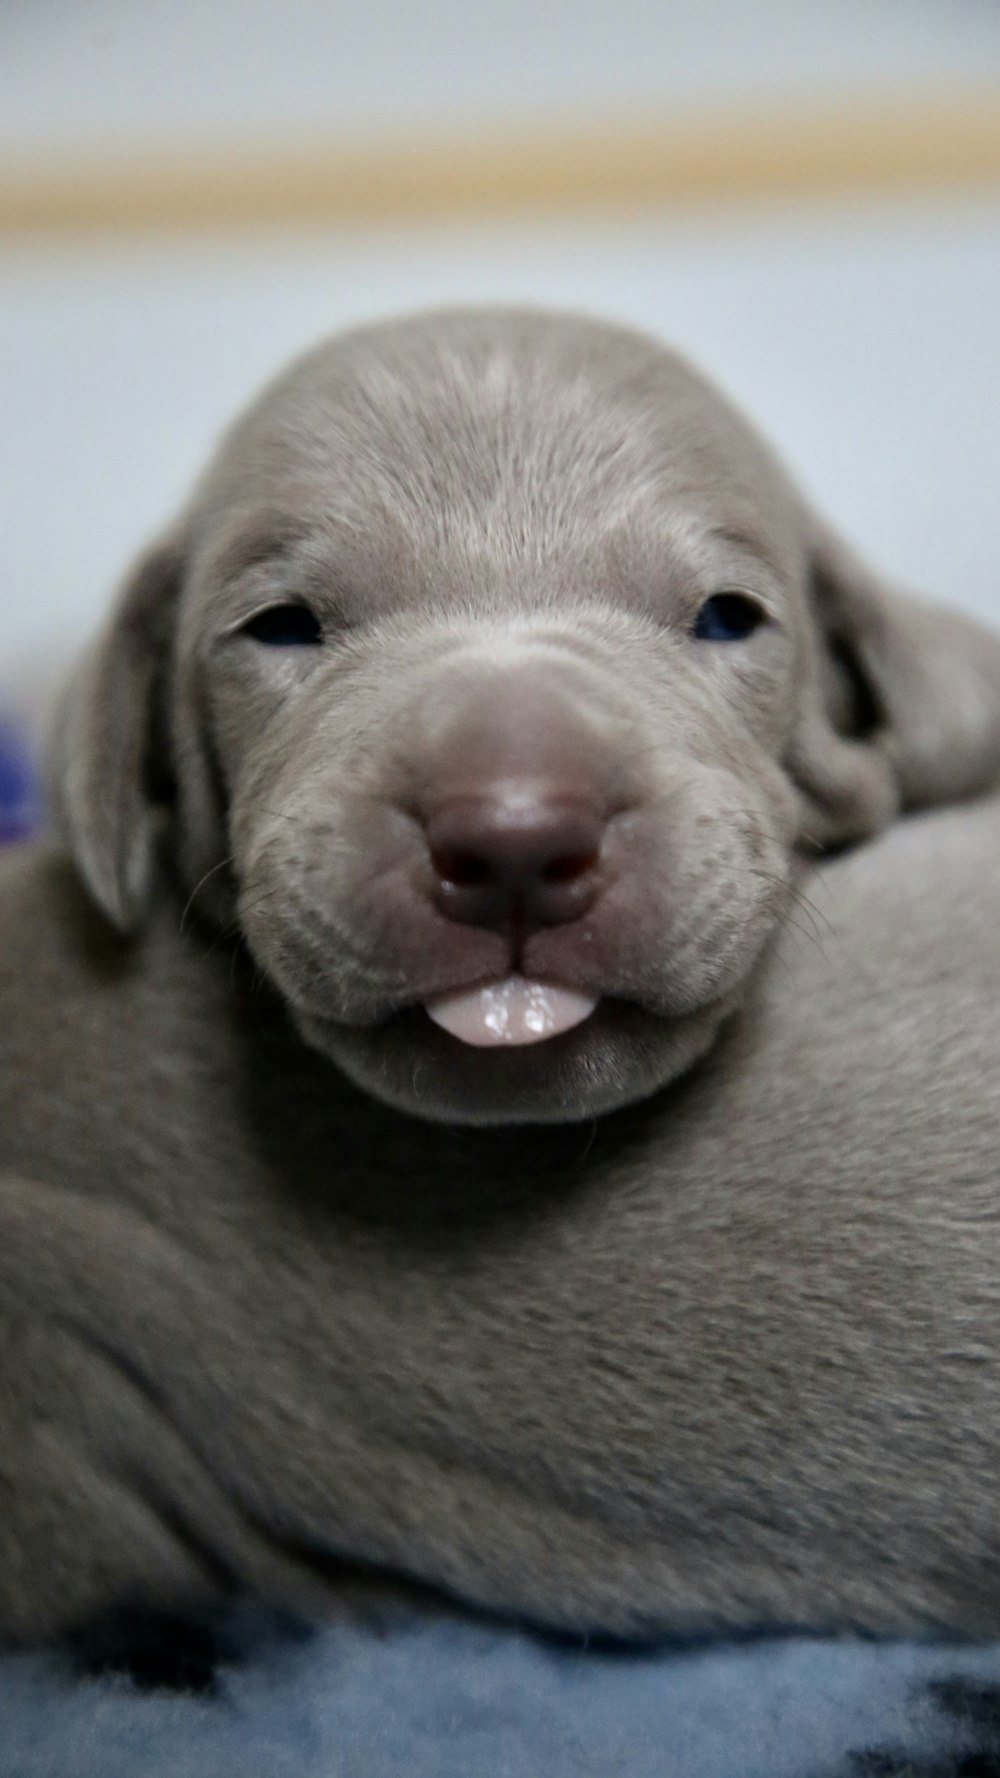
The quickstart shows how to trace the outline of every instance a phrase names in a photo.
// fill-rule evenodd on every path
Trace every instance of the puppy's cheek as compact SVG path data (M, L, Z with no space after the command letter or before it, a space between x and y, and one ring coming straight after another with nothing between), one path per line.
M631 873L622 873L606 905L602 925L612 941L603 959L609 979L624 998L635 999L661 1015L679 1020L740 991L787 906L790 889L788 823L778 824L770 802L754 797L727 774L712 773L674 795L630 840Z
M737 998L730 997L683 1019L661 1019L638 1007L619 1002L603 1002L589 1019L564 1036L522 1049L485 1052L462 1045L434 1027L420 1009L400 1014L374 1029L358 1030L295 1014L303 1039L335 1063L355 1085L393 1108L428 1120L475 1126L572 1123L604 1115L647 1098L685 1074L710 1048Z
M290 856L285 834L279 842L255 848L240 870L241 888L236 910L239 928L257 967L292 1008L302 999L337 1005L343 995L345 980L351 973L351 960L342 947L334 942L327 922L322 918L293 852Z

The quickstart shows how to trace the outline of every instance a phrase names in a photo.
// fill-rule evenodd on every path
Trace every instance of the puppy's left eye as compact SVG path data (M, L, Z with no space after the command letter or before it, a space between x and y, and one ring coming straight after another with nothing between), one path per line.
M701 607L695 619L692 632L694 639L711 642L729 642L745 640L766 621L766 613L756 601L741 593L720 593L709 598Z
M287 603L268 608L258 613L243 626L244 633L260 643L273 647L318 646L322 641L322 631L318 620L310 609L304 604Z

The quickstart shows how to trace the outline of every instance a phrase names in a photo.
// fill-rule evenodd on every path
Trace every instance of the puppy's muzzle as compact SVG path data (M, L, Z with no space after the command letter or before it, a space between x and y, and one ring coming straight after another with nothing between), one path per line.
M432 1018L468 1043L528 1042L569 1029L593 1010L595 997L576 988L577 967L570 952L540 979L524 966L533 936L553 927L572 933L600 900L608 881L606 842L617 804L613 790L618 754L579 685L567 680L566 664L535 660L511 670L472 670L456 697L445 695L436 721L425 704L425 726L417 744L421 791L410 803L420 831L425 863L415 879L436 913L456 932L455 956L471 957L468 937L458 947L458 928L480 928L504 939L509 965L490 981L476 980L427 1003ZM442 961L450 950L444 932L438 934Z
M602 851L615 807L621 755L602 728L593 689L567 679L566 665L536 660L505 671L474 672L441 720L418 741L422 776L415 806L431 866L426 883L437 912L459 924L494 929L521 941L538 929L571 923L589 911L601 892L605 876Z
M488 786L478 793L446 797L428 812L425 826L434 880L434 901L442 914L460 923L526 933L536 928L567 923L587 912L599 893L601 849L607 823L592 793L573 785L527 779Z

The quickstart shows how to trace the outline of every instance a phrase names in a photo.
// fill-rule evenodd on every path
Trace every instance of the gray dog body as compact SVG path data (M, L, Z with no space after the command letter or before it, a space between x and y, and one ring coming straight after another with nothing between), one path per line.
M798 932L802 851L870 837L900 810L985 790L1000 767L1000 647L974 625L885 594L818 524L750 430L691 371L645 340L554 316L438 316L350 336L299 364L234 430L181 520L143 563L67 699L56 740L56 796L68 850L23 848L0 866L0 1170L0 1633L24 1638L76 1623L120 1600L172 1606L246 1585L287 1603L336 1604L336 1557L382 1565L500 1610L577 1628L618 1631L783 1625L997 1629L996 1291L992 1247L1000 971L995 949L997 804L910 821L815 879L830 930Z

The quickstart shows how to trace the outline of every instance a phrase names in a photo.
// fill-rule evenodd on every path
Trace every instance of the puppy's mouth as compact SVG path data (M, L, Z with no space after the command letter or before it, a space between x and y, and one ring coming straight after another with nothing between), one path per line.
M479 1049L533 1045L570 1031L590 1017L597 1005L597 997L513 973L488 985L437 994L424 1003L429 1019L462 1043Z

